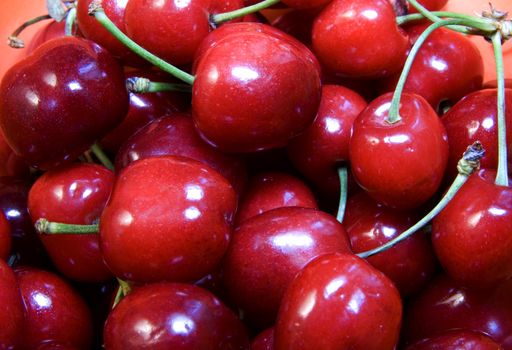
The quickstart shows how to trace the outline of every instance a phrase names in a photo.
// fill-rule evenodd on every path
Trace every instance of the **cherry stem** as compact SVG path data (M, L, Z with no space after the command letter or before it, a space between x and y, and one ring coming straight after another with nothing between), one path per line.
M214 26L218 26L219 24L254 13L267 8L280 2L280 0L265 0L255 4L239 9L232 11L218 14L214 14L210 17L210 21Z
M110 159L108 157L104 152L102 148L96 143L91 146L90 150L98 159L102 164L104 166L108 169L114 171L114 166Z
M431 24L417 39L410 51L395 89L392 99L387 120L388 123L393 124L401 120L399 113L401 95L404 89L405 83L415 58L419 50L431 33L441 27L453 24L458 24L465 23L465 20L461 19L447 19Z
M384 251L394 246L407 238L419 230L427 224L446 207L474 171L479 168L480 159L484 156L485 152L481 145L478 141L467 148L462 158L459 162L457 167L459 173L439 203L424 217L411 227L392 240L376 248L358 254L356 255L362 258L367 258Z
M118 282L119 286L112 307L112 309L116 307L123 297L124 297L130 293L132 289L130 283L119 278L116 278Z
M71 7L73 8L70 8L67 14L65 24L65 35L68 36L73 36L75 32L76 12L77 12L76 7Z
M14 31L13 32L8 38L7 44L11 47L14 48L23 48L25 45L24 41L18 37L21 33L23 30L32 25L41 21L53 18L50 15L46 14L34 18L29 20L25 22Z
M36 231L43 234L90 234L94 233L95 234L99 232L99 224L84 225L76 224L69 224L65 223L51 222L44 218L36 220L35 227Z
M505 91L504 72L502 46L502 37L501 32L498 31L491 37L493 46L496 66L497 80L497 117L498 139L498 162L497 173L495 181L495 184L501 186L508 186L508 167L506 135L505 104Z
M144 59L153 64L162 70L170 74L188 84L192 85L194 80L194 76L178 68L146 50L132 40L117 27L108 17L101 6L101 0L93 0L89 7L89 14L95 17L103 27L107 30L122 43L135 53Z
M344 218L346 207L347 200L348 180L348 172L346 167L342 167L338 169L338 174L340 185L340 196L337 214L336 218L338 222L342 223Z
M126 80L126 86L128 91L134 93L151 93L173 91L184 92L191 93L191 86L187 84L179 84L163 82L154 82L146 78L142 77L131 77Z
M468 15L453 12L439 11L432 11L431 14L437 17L443 17L443 19L451 19L455 18L462 19L472 20L476 20L476 18ZM410 14L396 17L396 21L398 25L403 25L412 21L422 20L426 18L423 14L419 13L413 13L415 14ZM474 28L469 28L465 26L457 25L451 25L446 28L465 34L476 34ZM495 27L490 25L485 32L495 30ZM432 22L437 22L443 20L439 18Z

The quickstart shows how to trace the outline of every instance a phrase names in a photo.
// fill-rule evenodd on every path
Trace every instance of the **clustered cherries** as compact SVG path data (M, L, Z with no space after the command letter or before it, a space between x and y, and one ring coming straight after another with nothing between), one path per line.
M0 349L141 349L392 350L455 349L512 350L512 235L512 191L497 171L505 156L498 152L498 89L483 82L484 62L473 42L453 28L439 28L425 40L410 68L405 85L400 84L401 71L430 23L415 14L400 26L404 13L416 13L416 1L364 0L288 0L263 2L284 14L272 19L265 10L234 17L225 14L257 2L238 0L76 0L72 35L65 35L63 23L51 22L27 46L27 55L8 70L0 84ZM436 206L453 180L465 182L447 205L423 229L385 251L368 257L364 253L394 240ZM457 164L467 146L479 141L486 153L477 172L458 176ZM508 137L512 129L512 90L505 88L504 101ZM447 0L422 1L430 11L441 10ZM130 50L124 43L131 41L141 47ZM485 21L501 20L495 11ZM392 91L403 88L398 102ZM512 156L510 137L505 152ZM167 63L154 61L151 53Z

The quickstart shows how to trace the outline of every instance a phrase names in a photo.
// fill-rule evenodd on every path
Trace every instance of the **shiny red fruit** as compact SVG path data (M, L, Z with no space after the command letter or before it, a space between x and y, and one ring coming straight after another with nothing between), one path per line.
M22 344L24 320L24 308L15 275L9 266L0 258L0 324L2 325L0 328L0 348L5 349L17 349Z
M460 349L469 350L504 350L501 346L490 338L482 333L462 330L452 330L435 337L427 338L407 347L405 350L462 350Z
M11 250L11 229L10 225L5 216L1 211L0 214L0 259L7 260L8 257Z

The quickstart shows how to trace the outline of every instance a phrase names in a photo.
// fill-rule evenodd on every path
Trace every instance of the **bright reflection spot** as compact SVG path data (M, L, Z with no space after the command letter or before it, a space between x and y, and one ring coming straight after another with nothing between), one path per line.
M219 77L219 73L217 69L213 69L209 71L207 77L209 79L207 79L210 84L212 84L216 83Z
M490 332L492 334L499 334L500 330L500 325L494 320L489 320L487 323L487 328Z
M189 200L196 201L200 200L204 197L204 193L201 187L197 185L187 185L185 188L186 195L186 199Z
M171 316L168 320L168 325L174 334L185 335L187 335L194 331L195 325L193 319L192 321L189 317L179 314L181 315L171 315Z
M469 137L471 137L471 139L478 130L480 125L480 123L478 121L472 121L468 127Z
M71 91L75 91L82 90L82 88L79 82L73 81L68 84L68 86Z
M362 305L363 304L365 300L365 296L363 292L362 291L358 289L352 296L348 304L348 309L354 313L354 314L358 314Z
M32 298L37 304L38 309L44 308L49 308L52 306L52 302L50 298L47 296L41 293L36 293L38 292L34 293Z
M328 298L333 294L341 287L347 283L346 278L342 277L339 277L335 279L328 283L324 290L323 294L325 298Z
M57 78L55 74L53 73L49 73L45 75L44 74L43 79L49 86L54 87L57 85Z
M369 136L367 139L368 142L372 145L378 145L380 142L381 141L377 138L372 136Z
M303 299L304 300L302 304L299 308L299 314L303 317L301 318L306 318L313 309L315 305L316 301L316 292L312 292Z
M177 8L184 8L188 6L191 2L191 0L174 0L174 3Z
M60 201L62 200L64 195L63 186L59 186L55 188L54 187L53 193L56 198Z
M405 142L409 141L409 137L406 135L402 134L400 135L395 135L387 137L384 138L385 143L398 144L407 143Z
M472 215L468 218L468 222L471 226L476 227L478 224L482 216L482 212L478 212Z
M76 184L78 183L74 182L70 185L70 190L73 191L75 191L76 190L78 185Z
M258 72L255 71L247 67L240 66L232 69L231 74L240 80L244 82L248 82L252 80L257 79L259 76Z
M394 236L396 232L397 231L393 228L389 227L382 227L382 232L386 238L390 238Z
M294 194L290 192L286 191L283 196L283 200L286 204L290 202L290 201L294 199Z
M368 19L373 20L377 18L378 16L378 12L374 10L365 10L361 12L362 16L366 17Z
M506 210L505 210L501 208L491 207L488 209L489 213L490 213L496 216L502 216L506 214Z
M147 320L144 319L139 321L134 325L135 332L140 335L145 341L147 341L151 339L154 327L153 327L152 323Z
M291 232L289 233L283 234L272 238L272 244L280 248L306 248L312 246L314 243L313 239L309 235L299 232Z
M461 304L465 301L465 295L459 292L451 296L445 300L441 301L440 304L446 304L451 306L452 307L456 307Z
M146 105L144 101L138 96L135 94L130 94L130 102L134 105L138 107L145 107Z
M184 212L185 217L188 219L193 220L198 218L201 214L200 210L198 208L194 207L188 207Z
M434 58L431 60L431 63L432 67L436 69L437 71L441 71L441 72L446 70L447 69L447 65L444 61Z
M338 119L328 117L326 118L325 119L325 128L328 132L333 133L338 131L341 129L341 125Z
M139 159L139 156L137 152L135 151L130 151L129 154L129 158L133 161L135 161Z
M482 125L485 129L490 129L494 126L494 122L493 118L488 117L483 120Z
M134 219L131 213L125 210L119 215L119 224L123 226L128 226L132 223Z
M18 210L14 209L11 209L6 212L6 216L9 218L16 218L20 216L21 214Z
M376 109L375 114L380 117L384 116L389 110L391 105L391 102L387 102L380 106Z
M342 17L349 18L351 18L355 16L355 11L351 9L342 14Z
M86 199L87 198L91 195L93 191L92 190L88 188L89 189L84 190L83 194L82 195L82 199Z
M30 104L36 107L37 107L40 101L40 99L38 95L34 92L30 90L25 95L25 96L28 100Z

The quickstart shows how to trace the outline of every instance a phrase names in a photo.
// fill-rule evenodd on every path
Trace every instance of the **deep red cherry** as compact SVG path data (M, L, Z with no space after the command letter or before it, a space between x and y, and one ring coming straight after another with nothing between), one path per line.
M29 193L28 204L29 212L34 223L41 217L53 222L84 225L97 223L111 193L114 180L113 172L100 165L83 163L78 163L48 171L36 180ZM112 278L112 274L104 264L99 245L99 234L57 234L53 235L41 234L40 237L55 266L65 276L75 280L87 282L98 282Z
M496 169L498 161L497 118L497 89L486 89L474 92L466 96L451 108L448 112L443 115L441 119L447 131L449 144L449 155L447 172L449 178L454 178L457 174L456 169L457 163L467 146L476 141L480 141L486 152L480 162L481 168L487 168ZM505 98L505 104L507 139L512 141L512 90L507 88ZM508 151L509 158L508 165L510 170L512 167L512 143L509 142Z
M15 275L9 266L0 258L0 324L2 325L0 328L0 349L18 349L22 342L23 335L24 313L24 309L20 295Z
M483 80L484 67L481 55L476 45L466 36L448 29L440 28L431 34L418 52L406 81L404 91L421 95L438 111L441 102L455 103L465 95L481 88ZM419 35L425 30L429 23L416 25L406 28L407 32L414 43ZM393 91L400 74L399 73L383 82L383 91Z
M73 160L92 145L96 141L122 121L128 109L128 96L125 88L124 75L120 66L108 52L92 42L74 37L65 37L51 40L42 45L30 55L10 68L4 77L0 86L0 126L7 141L17 155L22 156L30 164L45 170Z
M244 221L233 234L233 239L224 260L224 277L227 290L231 300L242 310L249 321L259 327L267 327L273 324L283 295L287 287L294 277L309 261L322 254L340 252L351 252L349 243L343 226L332 216L321 211L309 208L285 207L271 210Z
M58 22L52 19L51 21L42 27L35 33L33 37L27 45L26 48L26 53L27 55L33 52L37 48L44 43L52 39L66 36L65 35L65 30L66 22L62 21Z
M313 25L312 34L313 50L324 67L340 76L363 78L375 78L387 76L400 70L405 60L409 42L407 35L396 23L394 10L389 0L334 0L318 15Z
M189 158L172 156L146 158L133 163L121 171L117 178L112 195L100 219L101 248L107 265L116 276L127 280L139 282L174 281L194 281L213 271L218 265L228 246L233 218L237 203L236 193L226 179L210 167Z
M388 206L403 209L410 209L420 206L435 194L443 178L448 156L448 143L445 129L432 107L421 96L405 93L401 97L400 112L401 120L393 124L389 123L387 119L391 102L391 94L384 95L374 100L356 119L353 125L353 133L349 143L350 160L354 177L361 187L367 191L372 198Z
M206 164L216 170L229 180L236 191L240 194L245 186L247 179L247 171L245 161L237 156L223 153L203 141L197 133L190 115L183 113L172 113L174 114L153 121L145 126L126 141L120 149L116 157L116 167L118 171L134 161L156 156L174 155L188 157Z
M90 312L82 298L62 279L58 276L49 272L32 268L23 268L15 270L17 280L25 309L25 319L23 333L23 349L34 349L40 344L47 341L54 341L73 346L85 350L90 348L92 336L92 322Z
M284 0L281 2L289 7L299 9L313 9L317 8L322 7L328 4L331 0Z
M408 306L404 323L403 338L409 344L425 338L437 336L449 330L461 329L480 332L489 336L506 350L512 349L512 307L512 300L510 296L512 292L512 280L507 281L496 288L490 289L473 289L461 286L445 275L441 275L430 283L422 292L411 300Z
M341 165L349 160L349 142L352 131L352 126L355 119L367 106L366 101L357 93L347 88L337 85L323 85L320 105L314 122L305 132L292 139L288 145L288 154L295 167L309 180L313 182L315 186L322 194L339 197L339 178L337 170Z
M294 37L307 46L311 48L311 42L312 28L314 20L319 11L312 11L310 8L305 10L296 10L288 11L276 18L271 23L272 26Z
M442 9L445 4L449 1L447 0L421 0L420 4L426 8L431 11L438 11ZM413 6L409 5L409 9L410 13L416 13L417 11Z
M251 343L251 345L250 349L253 350L273 350L274 346L273 347L274 339L274 328L272 327L273 328L268 328L265 330L261 332L255 337Z
M265 32L244 31L237 34L231 33L205 51L198 64L193 88L192 107L193 117L197 128L204 139L221 150L232 152L250 152L284 146L293 137L307 128L314 119L320 98L320 80L317 64L308 56L302 53L308 49L296 40L292 41Z
M499 186L494 183L496 172L483 169L471 176L450 202L434 219L432 223L432 240L435 251L445 271L453 278L461 283L476 287L496 284L498 282L512 277L512 237L510 233L512 229L512 187Z
M74 346L57 342L51 341L49 342L44 342L37 347L36 350L78 350L79 348Z
M399 212L376 203L364 192L360 192L348 199L343 223L351 242L353 253L360 253L377 247L393 239L418 221L420 217L417 212ZM428 236L422 233L417 233L386 251L382 252L367 259L369 263L382 272L393 281L403 297L411 295L421 290L435 273L436 267L436 259Z
M274 346L276 350L317 349L392 350L397 345L402 315L402 304L399 293L389 279L365 261L351 254L327 254L316 259L306 266L295 278L285 293L274 331Z
M11 148L7 143L1 132L0 133L0 176L9 176L21 178L28 178L30 173L29 167L25 161L20 157L15 154Z
M453 330L438 336L422 340L407 347L406 350L462 350L460 349L469 350L503 350L503 347L484 334L470 331L460 330Z
M7 260L8 257L11 250L11 229L10 225L2 211L1 213L0 211L0 259Z
M104 334L105 348L112 350L150 349L155 350L174 349L178 350L195 349L228 350L243 350L249 348L249 340L243 325L230 309L206 290L192 285L173 283L161 283L147 285L134 290L115 307L109 316L105 325Z
M251 217L258 215L269 210L281 207L302 207L319 209L314 195L307 185L300 179L284 172L263 172L252 176L241 200L236 216L235 221L237 225Z

